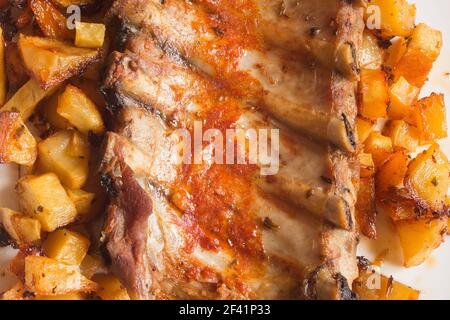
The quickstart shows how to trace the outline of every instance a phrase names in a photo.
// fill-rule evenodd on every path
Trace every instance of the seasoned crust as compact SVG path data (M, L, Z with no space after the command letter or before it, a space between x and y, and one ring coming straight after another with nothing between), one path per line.
M151 200L146 194L135 178L131 169L123 160L119 146L114 151L117 162L113 164L114 168L107 170L112 175L120 172L120 175L112 178L113 188L115 196L108 212L105 228L107 247L117 272L127 285L130 290L137 295L137 299L148 299L148 289L151 284L151 280L148 276L148 269L147 255L148 221L153 209Z

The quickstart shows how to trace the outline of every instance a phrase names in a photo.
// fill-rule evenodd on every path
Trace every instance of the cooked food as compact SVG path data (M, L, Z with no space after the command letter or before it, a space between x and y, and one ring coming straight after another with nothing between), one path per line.
M37 22L39 26L42 31L47 37L56 39L61 40L68 40L73 39L74 35L73 31L68 29L67 24L67 18L54 7L50 1L46 0L30 0L30 7L34 14Z
M7 82L6 74L5 57L5 43L3 35L3 30L0 25L0 108L2 107L6 100Z
M83 92L83 91L72 85L68 85L59 97L56 111L59 115L67 120L71 125L75 127L81 132L85 134L92 132L98 134L104 132L104 125L102 117L96 106Z
M415 27L410 37L405 51L393 69L393 74L397 80L401 75L411 84L420 88L424 85L432 68L433 64L439 55L442 47L442 36L441 32L433 29L422 23Z
M419 298L420 292L397 281L396 281L391 277L387 277L378 273L375 267L377 266L370 265L370 262L364 259L359 259L360 274L359 278L354 281L353 289L360 298L364 300L416 300Z
M52 258L58 261L71 265L80 265L85 257L89 248L90 242L87 238L80 234L66 229L60 229L50 234L43 244L43 250L47 257Z
M31 116L38 104L38 103L51 94L55 91L56 87L45 90L41 88L39 84L35 80L31 79L23 85L15 94L12 98L8 100L6 104L0 109L0 111L10 111L14 112L19 113L23 121L25 121Z
M29 246L34 244L41 239L41 226L38 220L31 218L26 216L21 213L5 208L0 208L0 222L4 228L11 238L15 241L18 246Z
M79 47L92 48L101 48L104 43L106 29L105 24L76 22L76 30L75 45Z
M410 4L405 0L369 0L369 8L377 8L381 14L380 20L381 24L379 32L382 36L388 38L398 36L408 37L413 31L415 24L416 7L412 4ZM373 11L369 9L369 13L373 13Z
M21 205L25 213L31 217L36 218L41 224L43 230L47 232L53 231L74 221L77 214L76 207L67 195L57 176L53 172L39 176L26 176L19 181L17 187Z
M39 153L39 160L38 167L44 172L54 172L58 177L64 186L73 189L81 189L85 184L88 178L89 170L89 151L87 142L77 131L64 130L66 131L60 131L39 143L38 147Z
M39 256L27 256L25 259L25 285L35 293L41 295L56 295L95 291L99 287L96 283L84 277L80 272L77 266L63 263L50 258Z
M264 109L276 119L296 130L326 141L330 141L340 147L350 151L355 149L355 97L353 93L356 83L353 77L358 71L357 53L362 37L363 22L360 10L356 10L354 5L344 2L329 0L318 2L303 2L284 8L282 1L251 1L240 4L221 2L213 5L201 3L189 4L183 1L172 1L162 4L158 1L129 1L115 1L112 11L127 25L139 30L132 38L136 45L143 45L146 34L155 34L155 43L175 50L180 57L211 77L220 77L222 82L234 94L241 97L246 104ZM338 72L332 72L336 68L349 76L345 77ZM194 26L203 26L200 30Z
M447 137L445 97L437 92L422 98L421 90L442 47L442 33L415 21L416 8L405 0L346 1L336 0L305 1L277 0L214 1L154 0L32 0L19 3L0 2L0 9L8 13L0 31L0 162L20 165L16 189L20 209L0 208L0 243L20 248L8 269L18 280L12 289L0 294L1 299L25 300L234 299L335 299L418 300L420 292L394 280L380 271L387 249L372 263L355 253L362 235L370 239L385 237L377 228L377 214L388 214L400 240L404 267L420 266L443 242L449 230L450 166L438 140ZM73 5L82 10L81 20L69 27Z
M0 126L2 129L0 132L0 163L15 163L29 167L33 165L37 157L37 142L21 119L20 114L15 112L0 112Z
M448 221L448 217L434 218L428 218L424 218L411 220L402 220L395 223L396 228L399 235L403 251L404 261L405 266L408 267L417 266L426 260L434 249L438 247L442 242L446 232Z
M350 74L345 78L326 66L306 66L302 60L289 58L286 51L262 28L263 42L258 45L233 40L232 35L253 39L259 33L253 28L247 34L238 26L250 23L250 5L242 14L226 3L211 5L208 9L235 19L235 23L209 20L206 13L207 5L198 3L188 6L183 1L159 2L116 1L113 11L125 22L139 27L138 31L129 35L125 52L114 54L105 85L111 103L120 108L115 115L116 133L108 133L103 169L113 196L106 227L107 245L113 261L133 298L350 298L349 285L357 275L355 251L356 239L354 215L356 196L354 181L358 175L353 156L329 146L326 141L335 143L346 151L354 150L356 139L354 128L356 117L356 83ZM167 157L175 151L178 143L177 128L192 128L199 119L209 128L280 128L280 167L277 175L265 177L260 175L257 166L178 165L167 162ZM354 41L351 46L357 51L362 35L362 17L358 15L358 7L337 1L330 1L330 12L339 22L335 50L340 50L340 39L348 31L339 29L349 27ZM323 5L308 3L288 13L297 15L316 14ZM222 31L190 30L186 18ZM304 20L294 19L284 28L304 28ZM187 275L189 269L209 270L208 275ZM216 44L223 53L214 56L206 49ZM262 88L266 91L259 103L255 98ZM181 267L175 270L166 263L169 259ZM255 4L263 12L267 12L262 1ZM310 77L315 77L318 88L312 88ZM232 55L240 50L248 50L247 55ZM300 135L305 132L317 140L313 141ZM331 98L323 93L339 89ZM237 290L238 283L245 283L246 290ZM263 109L249 108L250 101ZM304 54L300 45L291 49ZM336 134L329 129L335 125L339 128ZM239 74L243 81L231 80ZM261 13L261 24L268 23ZM271 51L258 49L265 46L271 47ZM144 19L151 11L153 19ZM307 100L321 98L314 104ZM154 113L140 106L150 106ZM329 222L323 223L319 217L325 217ZM182 27L186 36L178 34ZM185 59L196 66L184 63ZM341 99L347 99L344 106Z
M91 49L81 48L69 45L67 43L52 39L20 35L18 42L19 49L23 62L31 76L38 82L42 89L46 90L61 82L66 80L71 77L82 72L88 65L96 60L99 55L99 51Z

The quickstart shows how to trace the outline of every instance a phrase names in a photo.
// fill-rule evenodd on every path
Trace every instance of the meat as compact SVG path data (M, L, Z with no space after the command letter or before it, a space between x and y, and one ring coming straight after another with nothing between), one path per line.
M357 72L356 57L362 31L362 20L357 5L347 1L298 2L267 0L198 1L191 3L179 0L116 0L110 13L125 25L127 33L124 49L113 54L104 84L104 90L113 114L113 127L105 142L102 167L103 181L110 195L111 203L105 228L106 244L116 270L136 299L333 299L354 298L349 287L357 275L356 252L357 237L354 224L354 211L359 175L354 153L357 144L354 126L357 109L355 95ZM211 160L194 163L179 162L179 148L185 132L194 133L199 122L203 130L218 130L223 133L233 129L275 132L277 162L276 168L267 174L267 163L261 160L250 163L250 146L242 150L244 162L225 165ZM206 154L217 145L216 140L204 140L194 153Z
M112 11L127 24L147 34L153 34L160 45L176 51L189 63L206 73L221 80L234 95L240 96L249 104L265 109L278 120L295 129L325 141L329 141L345 150L352 151L355 147L354 123L355 113L355 82L347 79L332 69L317 67L317 63L323 60L345 69L357 70L356 49L360 40L363 27L361 13L346 1L323 0L305 5L301 4L292 11L298 14L309 16L311 20L281 17L273 18L271 25L267 20L275 14L269 12L290 2L277 1L268 8L264 3L273 1L243 1L235 0L186 2L182 0L161 1L117 0ZM298 43L299 49L292 52L281 47L287 42ZM312 37L309 31L315 27L322 31ZM288 37L290 41L279 40L276 46L272 45L274 38L282 39ZM326 34L333 35L333 39L327 39ZM272 40L264 41L270 35ZM295 34L289 30L299 30Z

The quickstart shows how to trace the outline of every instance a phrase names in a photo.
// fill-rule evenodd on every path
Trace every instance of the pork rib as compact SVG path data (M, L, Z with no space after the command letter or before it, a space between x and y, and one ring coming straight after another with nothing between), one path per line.
M317 66L317 62L325 61L334 67L341 66L338 70L349 69L358 72L356 52L360 42L363 27L360 9L356 10L350 2L336 0L302 1L291 11L296 14L292 18L274 15L276 8L290 7L291 1L245 1L235 0L186 2L182 0L161 1L157 0L128 0L116 2L112 11L126 24L147 34L153 34L161 46L174 48L191 64L212 76L220 79L233 93L245 99L249 104L264 108L281 122L323 141L329 141L346 150L353 151L356 145L354 132L355 104L355 82L330 69ZM290 51L287 42L296 44L300 49ZM322 31L316 35L312 30ZM307 21L299 16L308 16ZM270 41L264 41L270 35ZM270 6L265 2L273 2Z
M102 168L103 182L110 195L111 203L105 228L106 244L116 270L136 299L346 299L354 297L349 287L357 275L356 252L357 237L354 224L354 210L359 174L353 153L357 144L354 126L357 109L355 95L357 72L356 58L362 31L362 18L357 6L350 1L328 0L304 2L261 0L198 1L191 3L179 0L116 0L110 13L126 25L127 35L124 49L113 54L103 88L113 112L113 127L105 142ZM210 162L199 164L181 164L171 160L177 155L180 138L178 129L192 130L195 121L201 121L206 129L280 129L280 167L276 175L261 176L261 164L222 165Z

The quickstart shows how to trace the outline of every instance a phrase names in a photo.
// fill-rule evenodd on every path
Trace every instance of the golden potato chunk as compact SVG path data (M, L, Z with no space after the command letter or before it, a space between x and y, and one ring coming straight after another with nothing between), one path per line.
M439 55L443 44L441 32L433 29L422 23L421 22L414 30L411 37L408 41L408 45L406 51L395 66L393 71L396 80L402 76L411 84L416 87L421 88L425 83L432 68L433 64Z
M38 147L39 155L39 168L45 172L52 172L56 174L64 185L72 189L79 189L85 184L88 178L89 170L89 153L88 142L77 132L73 130L64 130L56 133L45 140L39 143Z
M360 167L360 174L361 178L368 178L374 176L376 170L372 155L367 153L362 153L359 155Z
M20 203L26 214L40 221L43 231L51 232L72 222L76 218L77 214L75 206L69 198L65 190L56 175L52 173L48 173L40 176L26 176L19 180L17 187Z
M420 139L420 134L418 129L401 120L396 120L391 122L385 127L384 132L385 135L391 138L394 147L400 147L405 149L411 152L415 152L419 145Z
M405 267L411 267L419 265L428 259L433 250L440 246L444 239L447 230L448 218L445 217L433 219L403 220L395 222L396 229L399 236L403 252L404 262Z
M392 41L391 40L392 44L387 50L386 55L385 65L390 67L393 68L399 61L406 51L407 47L407 42L406 38L402 37Z
M383 62L385 51L379 47L378 43L378 39L371 33L365 30L363 37L363 42L362 46L360 50L360 66L365 69L376 69L380 68Z
M409 160L407 152L404 150L398 150L390 156L386 162L380 167L376 175L376 185L378 194L384 199L385 196L391 195L393 191L400 189L404 186L404 180L408 167Z
M369 3L369 7L374 6L380 10L381 15L379 21L381 23L380 30L382 36L388 38L396 36L409 36L413 30L415 23L416 8L415 5L410 4L405 0L371 0Z
M69 40L73 39L73 31L68 29L67 24L67 18L55 7L47 0L30 0L29 5L31 9L40 28L46 37L52 38L60 40Z
M35 297L31 294L27 290L24 285L21 281L18 281L12 288L5 292L1 295L1 300L6 300L10 301L19 300L31 300Z
M407 118L411 110L411 106L416 102L420 92L420 89L416 87L411 85L404 77L400 77L396 82L392 84L389 90L390 102L389 114L389 118L395 120L402 120Z
M63 130L68 129L72 127L70 123L64 118L60 116L57 112L57 110L59 95L55 94L43 102L41 111L45 119L54 129Z
M85 134L91 132L98 133L102 133L105 129L102 117L96 106L81 90L74 86L68 84L63 94L59 97L57 111L59 115L66 119L79 130Z
M52 94L57 88L55 87L47 90L43 90L35 80L31 79L23 85L15 94L0 110L1 111L7 111L16 112L20 114L23 121L25 121L31 116L39 102L40 102L46 97Z
M90 49L75 47L54 39L27 36L20 34L18 42L19 50L25 66L34 79L38 82L43 89L47 89L60 83L75 75L80 74L90 63L95 62L99 55L99 51Z
M79 189L66 189L67 193L69 197L75 205L76 208L79 215L86 215L90 213L92 206L92 204L95 198L95 194L94 193L90 193Z
M6 74L5 57L5 42L3 36L3 31L0 25L0 108L3 106L6 100L7 82Z
M358 135L359 144L360 143L364 143L365 141L373 130L375 126L375 124L373 121L359 117L358 116L356 124Z
M386 78L386 75L382 69L361 69L360 92L360 101L361 99L359 114L365 118L373 120L386 117L389 99L388 94L388 90Z
M97 256L93 256L88 254L89 255L86 255L82 262L80 266L81 273L86 277L90 280L93 276L101 271L104 271L104 267L103 262L101 258Z
M109 274L98 274L93 277L92 281L93 280L99 285L99 289L95 293L103 300L130 300L127 290L123 287L119 279L113 275Z
M92 23L76 22L76 31L75 44L77 47L92 48L101 48L103 45L105 37L106 28L104 24Z
M446 107L445 106L444 95L434 93L429 96L418 101L413 107L408 119L408 121L417 127L420 134L421 143L424 144L447 137Z
M45 255L58 261L73 265L80 265L86 255L90 245L90 241L80 234L66 229L60 229L50 234L44 243L43 248Z
M360 276L354 281L353 290L358 296L359 300L418 300L420 295L419 291L405 285L395 280L391 277L387 277L376 272L372 268L368 267L369 268L360 269Z
M50 258L39 256L27 256L25 259L25 284L28 289L39 295L61 295L94 291L98 289L98 287L96 283L84 277L78 270L78 266L68 265Z
M444 210L446 197L448 190L450 181L449 176L449 169L450 169L447 157L441 150L438 144L433 144L430 148L417 156L409 165L405 180L405 185L414 200L423 207L439 213Z
M16 163L25 166L31 167L37 159L37 142L23 122L19 113L9 112L0 112L0 164L5 163Z
M41 234L41 226L38 220L25 216L21 213L8 209L4 208L0 208L0 221L3 225L5 229L11 237L19 246L23 244L26 245L31 245L40 240Z
M377 167L381 166L388 158L392 154L393 150L392 142L390 138L385 136L378 132L372 132L369 136L365 143L365 152L372 154L373 159L376 166Z

